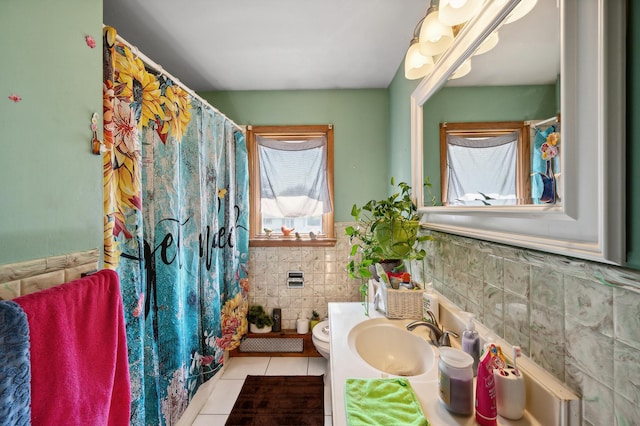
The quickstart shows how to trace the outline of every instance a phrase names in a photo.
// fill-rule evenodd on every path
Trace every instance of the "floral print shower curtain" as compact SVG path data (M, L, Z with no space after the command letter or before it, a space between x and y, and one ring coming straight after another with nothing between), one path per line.
M104 188L105 194L104 209L105 267L114 269L119 273L125 310L132 396L131 425L170 425L177 421L200 385L214 375L222 367L224 351L234 349L246 332L248 243L248 168L244 137L227 118L191 95L165 75L148 69L127 45L113 41L113 29L106 27L104 46Z

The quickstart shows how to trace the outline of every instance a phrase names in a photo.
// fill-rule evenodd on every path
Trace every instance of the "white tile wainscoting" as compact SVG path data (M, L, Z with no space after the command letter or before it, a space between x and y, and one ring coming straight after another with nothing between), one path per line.
M432 233L437 239L427 242L426 280L433 282L435 288L462 309L474 313L477 319L496 334L512 344L521 346L524 354L564 383L582 398L582 417L584 425L635 425L640 416L640 272L608 265L442 233Z
M474 313L480 322L510 343L521 346L524 354L567 385L582 398L583 418L584 425L633 425L640 415L640 272L604 264L442 233L433 233L437 240L425 242L428 255L424 263L425 277L416 277L421 281L432 281L435 288L462 309ZM329 302L359 301L359 281L350 279L345 269L351 247L343 229L355 223L336 223L337 245L331 248L251 248L249 270L249 299L251 304L262 303L269 313L275 306L283 309L283 328L293 328L298 315L309 317L312 310L317 310L322 317L326 316ZM287 289L285 276L288 269L305 271L305 289Z

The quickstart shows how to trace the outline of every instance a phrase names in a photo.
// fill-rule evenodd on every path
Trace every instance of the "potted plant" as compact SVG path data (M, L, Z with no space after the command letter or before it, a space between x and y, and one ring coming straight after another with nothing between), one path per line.
M314 330L313 329L320 321L320 317L317 311L313 310L312 313L312 315L310 319L310 330Z
M252 305L247 314L247 320L250 324L250 331L253 333L266 333L271 332L273 324L273 320L269 314L267 314L262 305Z
M403 181L397 184L398 190L387 198L380 200L371 200L359 208L355 203L350 213L357 223L357 226L348 226L345 231L349 238L352 245L349 262L346 268L351 278L360 278L362 282L360 289L366 311L368 279L376 276L374 267L376 263L402 265L404 260L423 260L427 253L418 244L432 238L428 236L418 236L419 222L419 216L416 205L411 196L411 186ZM427 176L423 185L429 189L431 185ZM391 187L396 187L394 178L391 178ZM431 201L435 200L432 194Z

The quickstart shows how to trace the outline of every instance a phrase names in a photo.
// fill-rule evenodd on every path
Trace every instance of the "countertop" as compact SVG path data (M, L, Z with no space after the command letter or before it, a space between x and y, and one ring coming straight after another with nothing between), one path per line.
M360 302L350 303L329 303L330 347L331 352L330 357L333 426L347 425L344 394L345 382L347 378L371 378L394 377L372 367L365 363L356 352L349 347L348 340L349 331L357 324L371 318L385 318L383 314L370 307L369 318L365 316L364 308ZM434 347L436 357L433 368L423 375L407 377L420 401L424 413L432 426L447 425L472 425L476 424L474 415L468 417L455 415L449 412L438 399L438 384L437 379L438 373L437 360L438 350ZM543 425L527 412L521 420L514 421L498 417L498 425L507 426L535 426ZM428 328L424 327L418 327L412 332L429 340ZM412 320L388 320L404 325Z

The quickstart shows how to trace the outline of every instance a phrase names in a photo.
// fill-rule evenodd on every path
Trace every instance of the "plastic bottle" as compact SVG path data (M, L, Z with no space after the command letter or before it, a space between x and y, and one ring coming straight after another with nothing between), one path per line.
M275 332L280 332L281 330L281 317L282 319L281 312L281 308L274 308L273 311L273 316L272 314L274 325L273 323L272 331Z
M506 365L499 346L490 343L487 350L483 353L479 363L476 384L475 406L476 410L475 416L477 423L482 426L497 426L497 419L496 385L494 377L494 369L502 370Z
M429 310L434 314L435 318L439 320L439 305L438 296L433 289L432 283L427 283L425 287L425 291L423 294L423 319L429 319L427 312Z
M473 374L472 369L473 359L467 354L460 350L448 347L441 347L439 354L439 374L438 378L439 392L439 399L449 411L461 415L470 416L473 412L474 399L473 394Z
M473 366L473 372L474 378L477 374L478 365L480 357L480 343L479 334L477 330L475 330L475 326L473 322L474 315L469 313L467 320L466 328L462 331L462 350L466 353L472 356L474 361Z

